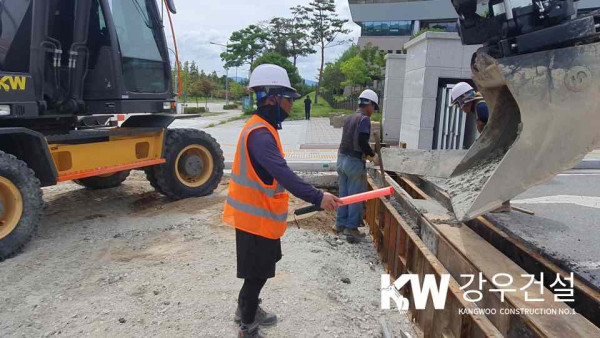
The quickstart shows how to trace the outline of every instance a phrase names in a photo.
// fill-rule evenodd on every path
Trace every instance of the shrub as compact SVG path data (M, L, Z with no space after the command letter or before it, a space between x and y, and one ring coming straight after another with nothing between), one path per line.
M418 32L409 39L411 40L427 32L446 32L446 30L445 28L437 27L433 26L435 27L427 28L423 28Z
M186 107L184 110L184 114L193 114L204 113L209 112L208 108L202 107Z
M237 109L239 106L237 104L233 103L233 104L224 105L223 108L224 110L228 110Z

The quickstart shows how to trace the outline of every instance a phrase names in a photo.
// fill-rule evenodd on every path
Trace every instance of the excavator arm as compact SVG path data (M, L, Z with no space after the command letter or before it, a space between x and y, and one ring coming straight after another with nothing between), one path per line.
M576 3L571 0L527 1L489 1L488 12L484 13L476 0L451 0L459 16L459 31L463 44L484 44L472 58L472 78L490 108L491 116L484 131L467 152L438 150L431 151L386 149L383 155L388 170L427 177L443 177L433 181L447 191L457 218L464 221L469 220L492 210L533 186L550 180L557 174L574 166L590 151L600 146L600 122L597 96L600 91L600 12L577 16ZM414 158L422 159L417 165ZM399 156L408 160L396 160Z

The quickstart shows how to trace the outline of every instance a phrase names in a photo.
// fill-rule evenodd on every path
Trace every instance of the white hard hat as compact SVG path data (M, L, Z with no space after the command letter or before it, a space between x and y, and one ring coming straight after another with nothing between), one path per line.
M469 84L465 82L460 82L453 87L451 91L451 104L456 104L458 99L462 96L475 90L474 89L470 84ZM462 104L466 103L468 102L462 102L464 103Z
M362 92L359 97L359 100L368 100L374 103L376 107L377 110L379 110L379 104L378 106L379 99L377 93L372 90L368 89Z
M272 64L262 64L255 68L251 75L248 88L255 91L259 88L265 88L267 91L274 88L283 88L288 89L295 94L297 94L296 89L292 87L286 70L279 66ZM296 95L296 98L300 95Z

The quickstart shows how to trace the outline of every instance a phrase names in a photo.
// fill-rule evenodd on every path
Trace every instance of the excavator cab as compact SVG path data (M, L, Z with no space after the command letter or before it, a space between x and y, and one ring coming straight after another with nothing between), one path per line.
M152 188L174 200L209 195L217 188L223 175L224 161L223 152L215 139L202 130L168 128L177 117L170 54L163 30L163 17L176 12L173 0L164 0L166 12L157 5L157 0L0 0L0 261L17 253L29 240L39 224L43 209L42 188L70 180L88 189L106 189L116 187L124 182L133 170L143 170ZM127 117L121 124L107 122L117 113Z
M171 66L160 12L156 0L127 0L123 1L105 0L24 0L0 2L0 74L4 76L5 92L0 99L10 113L0 118L9 120L22 118L45 117L73 122L73 116L98 114L135 113L174 113L174 97ZM173 1L166 1L168 10L175 12Z

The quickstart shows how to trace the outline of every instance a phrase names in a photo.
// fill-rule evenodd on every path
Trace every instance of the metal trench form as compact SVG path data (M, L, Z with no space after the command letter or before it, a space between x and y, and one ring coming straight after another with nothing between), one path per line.
M430 296L425 310L416 310L413 305L410 287L405 286L400 293L410 301L409 315L426 337L600 337L600 293L574 276L574 303L555 302L553 293L549 286L555 279L557 272L563 279L570 274L521 244L517 243L482 216L470 222L462 223L449 216L444 205L449 202L448 196L433 185L414 177L396 175L387 173L385 178L388 184L394 187L395 193L391 199L381 198L367 202L364 222L369 229L373 242L386 269L394 281L402 274L417 274L421 283L425 275L434 274L438 283L442 274L451 274L445 308L437 311ZM482 288L483 299L476 303L468 302L462 297L467 290L478 290L475 280L467 289L459 289L469 281L460 274L480 275L487 281ZM500 302L500 292L490 292L493 276L499 273L510 274L514 282L509 286L496 289L515 289L515 292L506 292L504 302ZM528 284L530 279L520 275L529 274L538 276L542 273L553 278L546 278L542 293L539 286L533 285L526 289L530 298L541 299L537 302L525 301L525 291L519 290ZM377 170L369 168L368 185L370 190L376 189L381 181ZM541 314L520 312L515 311L523 308L541 311ZM485 309L495 309L495 314L476 312L476 308ZM562 314L548 314L548 309ZM567 303L575 310L576 314L563 314L573 312Z

